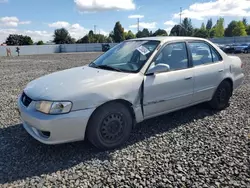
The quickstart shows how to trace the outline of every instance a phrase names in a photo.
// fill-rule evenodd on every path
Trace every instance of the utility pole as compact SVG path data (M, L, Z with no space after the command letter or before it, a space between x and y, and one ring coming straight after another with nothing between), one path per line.
M137 29L139 33L140 28L139 23L140 25L140 20L141 19L137 18Z
M94 34L96 34L96 29L97 25L94 25Z
M180 17L180 21L179 25L180 23L179 30L179 37L181 33L181 29L182 15L182 7L180 7L180 15L179 13Z

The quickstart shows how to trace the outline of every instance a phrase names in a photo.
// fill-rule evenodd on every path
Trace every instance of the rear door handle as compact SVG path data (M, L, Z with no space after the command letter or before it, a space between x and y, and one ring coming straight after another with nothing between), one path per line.
M225 70L221 69L217 72L223 72Z
M189 80L192 79L192 76L188 77L186 77L185 80Z

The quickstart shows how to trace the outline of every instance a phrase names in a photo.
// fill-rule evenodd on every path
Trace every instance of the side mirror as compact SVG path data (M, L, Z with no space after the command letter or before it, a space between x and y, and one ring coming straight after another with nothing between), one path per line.
M170 71L170 66L167 64L158 64L152 68L149 69L146 74L149 75L155 74L158 73L166 72Z

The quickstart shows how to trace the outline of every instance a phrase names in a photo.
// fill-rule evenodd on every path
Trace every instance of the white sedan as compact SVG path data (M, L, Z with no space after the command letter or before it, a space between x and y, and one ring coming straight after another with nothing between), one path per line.
M144 120L204 102L208 102L213 109L221 110L227 107L233 92L242 82L244 75L242 71L242 63L239 57L233 56L228 56L214 44L205 39L186 37L152 37L125 41L112 48L88 65L57 72L39 78L29 83L18 99L18 105L23 125L29 134L41 142L47 144L56 144L77 141L87 139L95 146L101 149L111 149L119 146L127 140L133 127L133 125Z

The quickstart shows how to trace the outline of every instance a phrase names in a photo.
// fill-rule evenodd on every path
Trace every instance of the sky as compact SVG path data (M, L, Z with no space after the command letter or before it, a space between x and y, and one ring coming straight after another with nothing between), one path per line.
M31 36L34 41L42 40L45 42L53 39L53 30L63 27L67 29L72 37L78 39L84 36L90 29L94 30L94 25L96 25L96 33L100 33L106 35L112 30L116 22L119 20L126 31L130 30L135 33L137 32L137 18L140 18L140 29L147 28L155 32L158 28L165 29L168 33L175 24L180 22L180 7L182 7L182 18L187 17L191 18L192 22L195 27L200 27L202 22L206 23L208 18L212 18L214 24L221 15L225 20L225 27L232 20L242 20L243 17L246 17L250 24L250 0L0 0L0 43L4 42L9 34L19 34Z

